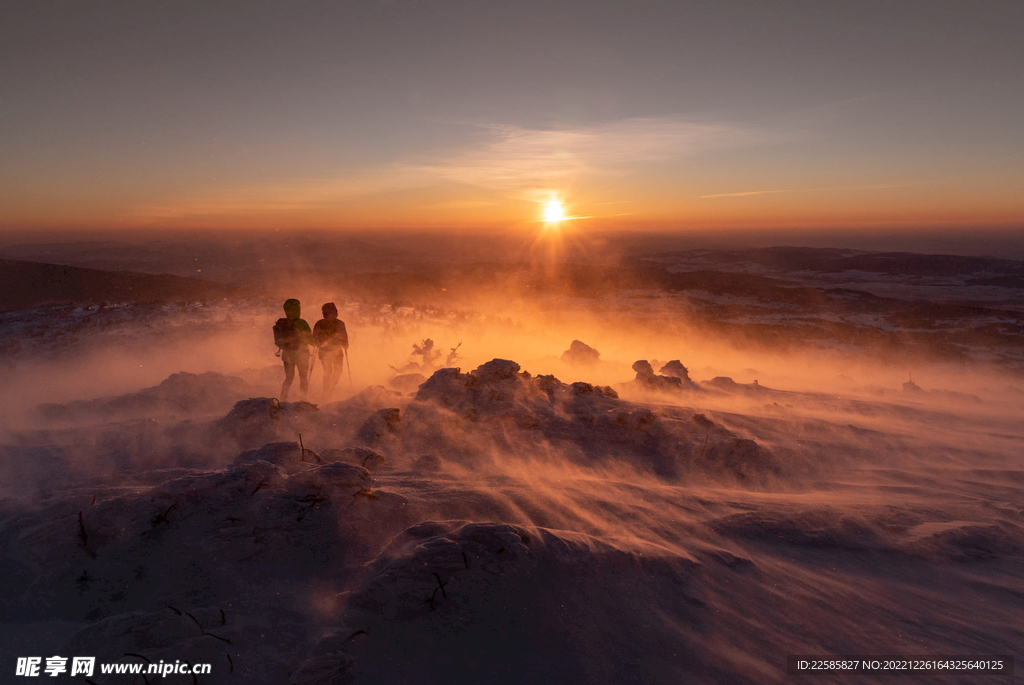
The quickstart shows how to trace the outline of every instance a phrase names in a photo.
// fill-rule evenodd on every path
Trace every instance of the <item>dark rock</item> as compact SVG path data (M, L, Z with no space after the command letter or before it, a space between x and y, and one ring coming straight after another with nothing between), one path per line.
M600 361L600 352L594 348L578 340L573 340L568 349L561 356L561 361L567 364L575 366L588 366L596 364Z

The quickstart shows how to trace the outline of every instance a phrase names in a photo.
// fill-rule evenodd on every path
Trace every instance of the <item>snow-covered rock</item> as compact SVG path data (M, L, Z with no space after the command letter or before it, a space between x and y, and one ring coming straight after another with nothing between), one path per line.
M565 384L553 376L531 376L510 360L494 360L467 374L457 369L440 369L422 386L402 417L401 443L405 452L438 450L443 445L449 455L465 464L489 463L495 453L505 459L515 456L531 459L547 454L594 466L616 462L676 480L688 473L716 474L746 480L775 472L778 464L770 451L721 427L711 433L688 421L665 417L646 406L619 399L615 390L582 382ZM670 378L679 387L679 378Z
M600 362L600 352L594 348L579 340L573 340L568 349L562 353L560 360L567 365L587 367L592 366Z

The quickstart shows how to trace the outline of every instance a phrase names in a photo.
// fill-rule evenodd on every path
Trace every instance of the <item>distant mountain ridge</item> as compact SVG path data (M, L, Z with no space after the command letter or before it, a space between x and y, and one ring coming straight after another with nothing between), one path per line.
M108 271L52 264L13 260L0 260L0 289L4 294L0 302L0 311L24 309L48 303L88 303L130 301L137 302L171 302L185 300L209 300L236 296L242 291L239 287L203 280L165 274L155 275L124 271Z
M906 252L881 252L846 249L779 246L781 247L735 249L700 249L681 251L663 251L633 258L637 262L652 261L656 262L677 261L685 264L690 268L711 267L719 269L736 270L754 265L779 274L797 272L836 273L846 271L859 271L893 275L936 277L958 277L966 275L983 274L1013 279L1024 277L1024 262L1002 258L941 254L926 254Z
M159 239L142 242L114 240L90 241L69 241L54 243L18 243L0 247L0 258L69 266L107 271L126 271L156 275L170 274L190 278L195 277L237 284L250 284L264 281L268 273L283 270L302 272L317 268L333 268L352 263L390 263L409 258L409 253L350 238L341 238L255 235L178 240Z

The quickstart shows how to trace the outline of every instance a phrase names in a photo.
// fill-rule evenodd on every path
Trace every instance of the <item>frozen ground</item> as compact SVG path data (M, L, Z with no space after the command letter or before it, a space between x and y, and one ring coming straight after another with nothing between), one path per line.
M604 682L782 682L787 654L1019 654L1024 606L1024 471L1019 464L1024 422L1012 406L912 400L870 403L719 381L659 393L653 403L635 380L614 389L526 374L514 362L495 360L467 374L440 369L411 398L377 387L325 406L240 398L260 391L238 378L180 375L124 401L50 407L51 427L21 431L3 450L17 492L4 500L0 524L5 652L94 654L102 660L184 660L214 664L214 673L199 682L303 683ZM125 419L125 407L141 397L161 397L203 416L181 421L162 411L159 419ZM705 408L724 401L752 407L742 414ZM921 675L914 682L962 682L962 678Z
M805 355L791 353L755 370L765 358L715 345L678 355L691 369L665 364L672 336L587 338L605 354L576 362L522 342L537 333L524 322L502 341L485 332L466 339L460 370L423 368L423 382L399 391L386 387L410 342L432 333L443 351L493 319L439 306L355 303L347 311L362 344L354 381L333 402L321 400L315 375L311 403L277 403L281 370L258 342L258 301L244 314L216 305L68 307L69 325L11 351L10 374L28 365L65 370L66 383L24 388L25 401L9 396L1 446L4 498L0 504L0 650L7 670L17 656L94 655L101 661L187 661L213 664L198 683L785 683L788 654L1018 655L1024 642L1024 393L1006 367L965 365L938 384L938 363L921 361L915 383L870 373L861 347L805 368ZM177 346L199 325L221 330L201 356L163 355L167 365L131 376L138 353L121 347L128 338L141 348ZM681 295L632 289L601 301L602 312L634 312L634 322L674 311L654 303L647 314L633 304ZM910 682L1013 682L1013 677L923 673L893 677ZM45 308L5 314L5 324L47 330ZM96 336L117 355L71 352ZM633 360L656 355L652 375L630 371ZM860 683L868 676L831 674L807 680ZM121 369L116 383L94 373L89 364ZM571 322L584 299L564 299L565 318ZM94 684L133 683L131 676L96 676ZM772 307L768 296L740 306ZM523 355L486 356L519 347Z

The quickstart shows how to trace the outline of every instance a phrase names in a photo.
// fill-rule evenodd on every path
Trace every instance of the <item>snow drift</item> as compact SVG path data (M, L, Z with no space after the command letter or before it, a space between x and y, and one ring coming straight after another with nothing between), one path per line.
M11 495L0 503L0 611L4 642L12 654L90 654L102 661L190 661L214 665L199 683L460 683L487 682L784 683L786 654L1009 654L1021 644L1024 478L1019 467L1020 418L979 417L937 406L905 406L794 393L723 379L694 384L681 363L613 387L526 373L516 361L495 359L468 372L440 368L409 396L374 385L343 401L319 405L256 396L263 388L221 376L182 376L125 397L46 407L38 425L4 448ZM188 413L166 408L166 399L184 400ZM954 683L955 678L935 673L924 680Z

